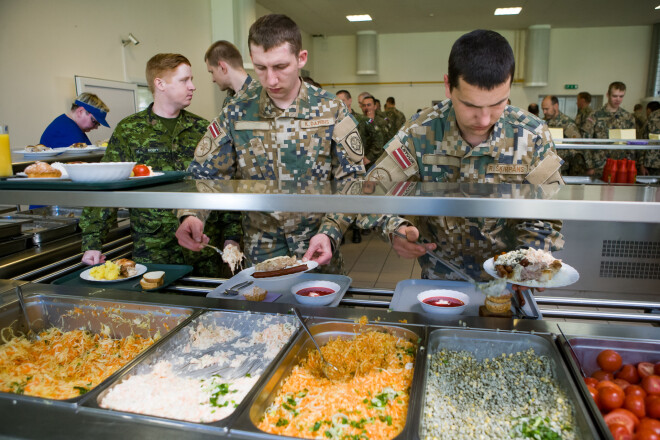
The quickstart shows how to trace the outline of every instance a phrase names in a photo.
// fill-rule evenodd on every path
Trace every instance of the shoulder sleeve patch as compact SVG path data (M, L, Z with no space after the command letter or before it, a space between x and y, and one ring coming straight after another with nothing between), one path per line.
M339 143L354 130L356 129L357 125L356 121L351 117L349 116L342 119L334 128L332 137L335 142Z
M559 170L563 162L563 161L553 150L548 150L544 158L526 177L527 182L538 185L543 184L557 183L564 184L563 180L559 174Z
M407 177L417 174L419 168L414 157L406 147L402 144L398 137L394 137L389 143L386 149L387 154L395 161Z

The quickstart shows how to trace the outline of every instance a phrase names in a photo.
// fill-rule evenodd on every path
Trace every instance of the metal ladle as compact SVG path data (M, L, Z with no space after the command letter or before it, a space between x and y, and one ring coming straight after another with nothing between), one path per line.
M337 377L341 374L338 368L329 362L324 358L320 348L310 331L306 325L302 316L300 312L296 307L292 307L291 309L303 328L307 333L318 351L322 361L323 362L322 371L326 378L332 381L333 379L328 374L326 370L326 365L331 368L331 370Z

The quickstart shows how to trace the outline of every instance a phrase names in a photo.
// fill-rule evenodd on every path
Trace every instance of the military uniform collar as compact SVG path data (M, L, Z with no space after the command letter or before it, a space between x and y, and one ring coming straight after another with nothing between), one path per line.
M300 78L301 84L298 95L292 104L288 108L283 110L278 108L273 102L271 98L268 96L266 88L263 86L259 100L259 116L263 118L269 118L288 117L298 119L311 119L310 104L308 87L304 81Z
M445 154L458 157L479 156L490 156L497 158L506 146L506 140L503 129L503 123L507 109L503 113L499 119L495 124L488 138L478 145L474 147L462 138L456 119L455 112L450 100L448 107L443 136L441 143L441 151ZM443 102L440 107L445 104Z
M188 117L188 113L183 109L179 112L178 121L176 126L175 135L179 133L193 124L193 121ZM153 127L160 126L164 131L165 128L157 115L153 111L153 101L146 109L149 122Z

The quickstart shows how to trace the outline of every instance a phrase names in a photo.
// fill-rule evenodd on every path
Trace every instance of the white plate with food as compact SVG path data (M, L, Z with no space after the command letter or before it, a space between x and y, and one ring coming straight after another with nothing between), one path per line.
M120 275L115 279L99 279L92 276L91 273L94 270L101 267L106 266L106 263L89 268L80 274L80 278L84 280L93 282L110 283L125 281L131 279L138 277L142 275L147 272L147 267L141 264L135 264L135 273L126 276Z
M532 279L522 280L500 276L495 266L494 258L491 258L484 262L483 267L488 274L498 279L504 279L509 283L526 287L549 288L555 288L568 286L573 284L579 280L579 274L577 270L571 266L561 261L561 266L552 276L549 280L540 281Z
M63 148L64 152L68 154L85 154L101 150L102 149L98 147L93 145L89 145L86 147L69 147Z
M58 149L52 149L44 151L32 151L20 150L15 152L22 154L26 157L50 157L59 155L65 152L63 147Z
M277 257L243 270L243 274L250 280L257 280L266 282L271 281L278 281L289 280L297 277L304 273L314 269L318 267L318 263L314 261L303 262L293 257Z
M133 179L140 179L153 177L165 175L164 174L163 172L152 172L150 175L146 176L132 176L128 178Z

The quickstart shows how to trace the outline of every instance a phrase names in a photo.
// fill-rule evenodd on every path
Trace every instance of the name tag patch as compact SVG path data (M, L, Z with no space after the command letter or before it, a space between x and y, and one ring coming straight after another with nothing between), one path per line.
M318 127L323 126L329 126L334 124L334 119L330 118L323 118L325 119L303 120L300 124L301 128L305 129Z
M486 172L489 174L528 174L529 166L521 164L488 164Z

